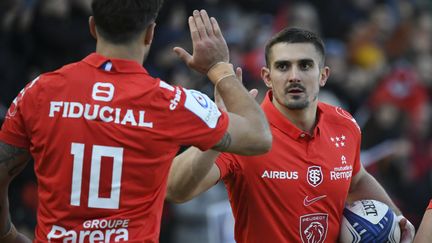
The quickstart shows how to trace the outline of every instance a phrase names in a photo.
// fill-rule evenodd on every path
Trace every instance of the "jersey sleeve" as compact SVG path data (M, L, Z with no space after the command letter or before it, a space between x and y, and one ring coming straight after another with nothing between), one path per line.
M432 209L432 201L431 199L427 208L427 210L428 210Z
M202 150L206 150L212 147L221 140L222 136L226 133L229 121L228 114L218 109L217 105L206 95L198 91L179 87L175 87L175 95L171 98L169 106L171 115L168 118L173 129L171 133L172 138L178 143L182 145L192 145Z
M353 166L353 176L354 176L360 171L361 167L360 152L361 154L360 149L361 137L360 133L355 134L358 135L358 140L357 138L358 144L356 146L356 151L355 160Z
M348 112L340 107L334 107L334 113L333 111L334 116L338 119L342 119L341 121L343 122L345 129L348 129L353 135L354 140L356 144L355 145L355 150L356 148L355 155L355 159L354 159L352 175L354 176L360 171L361 167L361 162L360 158L361 150L361 131L360 127L352 115Z
M240 167L236 158L233 154L227 153L221 153L218 157L215 162L218 167L220 171L220 179L224 180L227 179L238 171Z
M35 95L35 88L33 87L39 78L37 78L31 82L23 89L22 89L18 95L13 101L8 110L3 124L0 133L0 140L8 144L19 147L24 148L29 148L30 144L30 138L29 134L30 130L28 124L38 115L37 108L38 103L36 99L37 95Z

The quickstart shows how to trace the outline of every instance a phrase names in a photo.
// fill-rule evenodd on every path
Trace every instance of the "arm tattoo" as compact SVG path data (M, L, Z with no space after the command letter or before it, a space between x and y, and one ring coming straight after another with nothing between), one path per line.
M30 157L30 156L29 152L25 149L20 148L13 146L0 142L0 169L4 166L7 168L9 177L10 176L14 176L16 175L24 168Z
M223 137L212 149L219 151L226 151L230 146L232 141L231 139L231 135L227 132L226 132Z

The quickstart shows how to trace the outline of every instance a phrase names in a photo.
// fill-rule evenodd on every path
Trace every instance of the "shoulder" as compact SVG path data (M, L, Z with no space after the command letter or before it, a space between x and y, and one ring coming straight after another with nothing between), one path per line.
M335 127L338 128L343 128L351 130L352 132L356 134L360 134L361 132L360 128L355 119L349 112L344 109L340 107L334 106L321 102L319 104L319 108L323 113L325 121L325 123Z
M32 87L42 88L52 86L56 86L60 85L65 82L65 77L71 73L79 73L76 69L75 67L77 67L78 63L73 63L64 66L56 70L51 71L40 74L34 81L32 81L33 84L30 83Z

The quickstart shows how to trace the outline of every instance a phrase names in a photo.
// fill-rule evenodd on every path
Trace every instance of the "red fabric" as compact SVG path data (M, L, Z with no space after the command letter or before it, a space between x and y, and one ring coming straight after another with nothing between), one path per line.
M298 129L274 107L271 101L271 92L265 99L262 105L270 124L273 136L273 143L271 151L264 155L256 156L241 156L223 153L216 161L221 173L221 178L224 182L227 189L235 220L235 238L238 243L271 242L308 242L306 234L311 233L318 242L336 242L339 234L340 222L351 179L361 168L360 160L360 131L355 122L349 114L341 109L322 103L318 107L319 123L311 136ZM313 225L323 228L315 231Z
M220 140L228 127L228 116L224 113L220 114L215 104L204 95L196 91L170 86L158 79L151 77L141 65L133 61L106 58L97 54L92 54L80 62L68 65L57 71L43 75L36 81L27 86L9 111L0 133L0 139L4 142L21 147L28 147L34 159L39 191L38 223L35 232L35 242L47 242L50 236L52 241L79 239L84 236L86 241L96 240L105 242L126 239L130 242L158 242L167 178L171 162L181 145L193 145L207 150ZM112 71L105 71L99 67L108 61L112 63Z
M431 200L427 208L428 209L432 209L432 200Z
M408 68L397 68L383 78L372 97L370 101L371 106L375 107L383 103L390 103L395 105L410 115L411 119L416 123L419 118L419 112L421 112L423 105L427 103L428 97L427 90L418 79L416 73L412 70Z

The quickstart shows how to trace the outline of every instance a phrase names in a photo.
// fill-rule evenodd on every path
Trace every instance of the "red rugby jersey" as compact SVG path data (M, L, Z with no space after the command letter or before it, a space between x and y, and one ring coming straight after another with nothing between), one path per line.
M0 133L0 139L6 143L29 149L34 159L34 167L38 182L39 201L37 226L35 232L35 242L117 242L121 241L138 242L158 242L162 208L166 190L167 177L172 160L182 145L193 145L205 150L217 143L226 131L228 123L228 115L220 112L215 104L205 95L197 91L171 86L157 78L151 77L143 67L136 62L118 59L108 59L95 53L78 62L68 65L56 71L42 75L24 88L11 106Z
M241 156L225 153L220 156L216 162L220 170L222 178L228 191L229 197L235 220L235 238L238 243L287 242L300 242L309 243L336 242L338 237L342 213L352 177L359 171L361 165L359 160L361 135L356 123L350 115L340 108L331 106L323 103L319 103L317 112L318 122L312 136L300 130L278 111L271 102L271 92L269 92L262 105L270 124L273 137L273 143L271 151L266 154L257 156Z
M430 202L427 208L428 209L432 209L432 200L430 200Z

